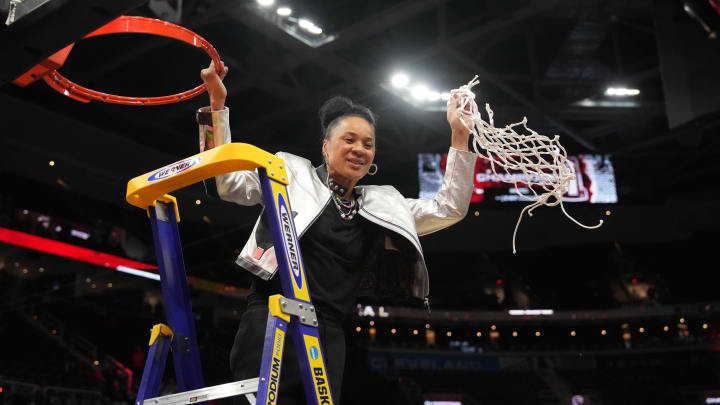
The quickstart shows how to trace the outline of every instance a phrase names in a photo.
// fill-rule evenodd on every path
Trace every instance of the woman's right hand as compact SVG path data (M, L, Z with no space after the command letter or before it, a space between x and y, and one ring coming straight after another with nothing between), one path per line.
M212 60L209 67L201 70L201 78L205 84L210 100L211 110L215 111L224 109L226 96L227 96L227 91L222 81L228 72L228 66L227 68L221 60L221 72L219 75Z

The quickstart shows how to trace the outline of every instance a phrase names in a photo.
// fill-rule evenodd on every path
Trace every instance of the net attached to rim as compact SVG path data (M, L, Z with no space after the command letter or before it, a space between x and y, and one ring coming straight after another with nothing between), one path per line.
M479 81L476 75L468 84L450 92L458 96L459 100L457 111L463 125L469 130L473 137L472 144L474 150L481 157L489 161L493 173L507 183L514 183L514 189L518 196L532 203L523 208L517 221L513 235L513 253L516 253L516 235L521 221L526 211L529 217L535 209L541 206L559 206L564 214L577 225L587 229L596 229L604 223L601 219L597 225L589 226L582 224L567 213L562 198L567 192L570 184L576 177L574 166L567 158L567 153L559 141L559 134L552 138L538 133L527 126L527 118L501 128L495 127L492 108L486 102L485 109L488 115L488 122L483 119L475 101L475 95L471 90ZM522 128L530 134L520 134L515 130ZM519 189L522 185L528 191L524 193Z

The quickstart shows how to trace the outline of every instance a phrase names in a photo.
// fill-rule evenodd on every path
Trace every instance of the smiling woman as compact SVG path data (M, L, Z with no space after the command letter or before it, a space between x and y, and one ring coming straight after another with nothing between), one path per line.
M333 97L324 103L320 110L320 119L324 134L322 150L324 159L330 177L342 185L346 191L342 195L343 199L350 200L352 196L352 191L359 180L367 174L372 174L376 172L369 173L371 166L377 167L373 162L375 151L375 115L366 107L357 105L347 98L341 97Z
M322 149L323 163L315 168L308 159L282 152L276 154L285 162L288 178L288 194L313 304L316 309L334 403L340 403L345 356L345 339L342 323L350 313L358 296L369 296L386 302L396 300L428 304L429 282L419 236L435 232L458 222L466 215L473 189L473 172L477 156L467 149L469 133L457 115L457 99L450 99L447 117L452 133L445 174L441 189L433 199L406 199L393 186L357 186L365 175L374 173L376 118L370 109L343 97L333 97L323 104L319 112L323 138ZM230 362L234 379L241 380L256 377L260 366L268 308L268 296L282 292L277 271L277 261L265 216L261 215L236 261L237 265L254 274L246 312L243 316L232 348ZM204 150L230 142L229 110L225 105L226 92L222 80L228 68L220 69L220 76L212 64L200 74L208 89L211 104L198 112L200 147ZM253 171L239 171L215 177L215 188L222 199L244 205L262 204L262 194L258 174ZM296 361L286 361L283 366L279 397L303 403L305 397ZM293 345L285 345L288 358L296 357Z

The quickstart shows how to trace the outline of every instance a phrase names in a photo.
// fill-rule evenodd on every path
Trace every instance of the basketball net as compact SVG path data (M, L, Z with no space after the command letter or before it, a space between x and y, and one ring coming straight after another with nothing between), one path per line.
M485 109L488 115L488 122L484 121L475 101L475 95L470 89L480 82L476 75L469 83L450 92L460 98L457 112L461 122L473 136L472 145L475 152L481 157L489 161L493 173L504 182L513 183L515 192L520 198L531 202L520 213L513 235L513 253L517 253L515 242L518 228L525 212L531 217L534 210L543 205L552 207L559 205L563 213L576 224L587 229L596 229L604 223L601 219L596 226L583 225L567 213L563 204L562 198L567 192L571 181L576 180L574 165L568 161L566 151L559 142L559 135L555 135L552 139L527 127L527 118L499 129L494 126L493 111L486 102ZM518 134L515 129L521 126L530 134ZM519 185L526 186L527 192L523 194ZM500 168L502 175L497 174Z

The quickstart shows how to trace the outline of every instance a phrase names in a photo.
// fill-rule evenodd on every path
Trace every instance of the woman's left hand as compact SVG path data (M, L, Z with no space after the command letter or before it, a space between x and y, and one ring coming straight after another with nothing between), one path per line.
M456 149L463 150L468 150L468 140L470 133L469 129L463 124L463 120L469 128L473 125L472 120L466 115L463 119L458 112L458 105L460 102L460 97L456 94L454 94L449 101L447 111L447 120L450 125L452 133L452 137L451 146ZM470 113L470 105L468 104L464 110L465 112Z

